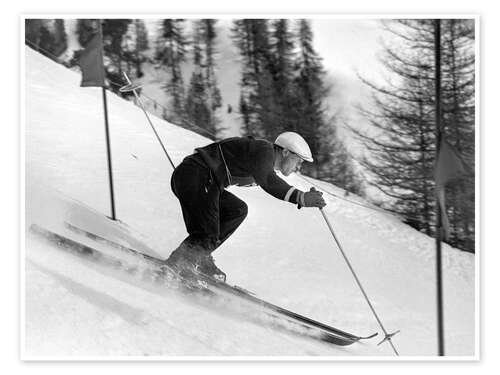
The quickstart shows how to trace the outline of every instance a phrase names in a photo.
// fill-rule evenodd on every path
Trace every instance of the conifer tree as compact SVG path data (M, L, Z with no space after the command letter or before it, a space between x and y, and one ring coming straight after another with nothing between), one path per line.
M362 109L373 128L370 133L352 130L361 138L369 153L360 163L373 175L372 185L389 197L388 208L400 214L417 229L430 235L434 235L435 209L434 177L435 145L435 111L434 32L433 20L397 20L386 24L387 29L397 38L389 46L385 46L384 64L393 75L392 79L384 85L379 85L363 80L373 90L374 100L373 109ZM442 57L442 97L443 137L457 148L469 165L473 165L474 133L473 109L474 105L474 74L473 39L463 35L459 38L460 30L470 32L470 27L463 27L468 20L442 20L442 37L441 41ZM473 252L473 230L474 216L471 212L470 206L473 201L473 175L472 180L456 185L455 197L448 201L448 213L452 227L451 244Z
M55 40L53 35L50 31L48 26L46 24L41 26L40 30L39 43L39 52L46 56L47 57L52 59L53 58L53 54L52 52Z
M164 88L171 99L170 112L167 119L176 123L181 124L185 123L185 92L183 79L181 65L185 60L187 42L184 33L184 26L185 20L181 19L164 19L161 24L160 31L160 35L156 42L155 60L164 68L168 75L167 81Z
M148 50L149 48L149 40L148 31L145 24L143 20L137 19L134 22L136 37L136 43L137 47L136 48L138 52L143 52Z
M434 110L433 87L434 29L431 20L407 20L395 22L389 29L396 35L404 36L406 46L395 43L385 47L383 64L398 77L399 85L378 86L364 80L366 84L374 90L373 99L375 110L362 109L362 113L368 118L371 126L377 130L377 136L356 131L354 133L361 137L366 148L370 153L361 160L363 167L372 174L371 184L391 199L388 208L411 220L411 225L429 235L432 235L432 221L434 213L433 171L434 153Z
M325 73L321 59L315 50L313 44L313 34L311 28L310 21L301 18L298 23L297 39L298 49L298 56L295 63L297 74L294 85L296 96L293 115L296 119L295 128L307 141L316 160L314 164L305 166L304 172L320 178L328 180L352 192L360 192L360 186L350 157L347 150L339 138L337 130L338 122L336 117L327 118L324 102L329 93L329 87L325 86Z
M448 215L450 219L451 231L450 242L460 248L473 251L475 244L475 188L474 169L475 147L475 104L474 100L475 88L475 57L473 52L474 40L474 21L465 19L442 20L443 70L445 78L442 83L443 121L443 135L456 149L468 166L469 173L449 186L446 195L447 199Z
M240 112L243 118L244 124L243 130L245 134L264 137L266 136L266 124L274 120L273 114L276 110L275 97L273 92L274 86L272 82L273 76L271 69L272 65L272 56L269 38L269 34L268 21L261 19L242 19L233 21L232 36L240 52L242 69L242 73L240 83Z
M203 69L202 32L200 26L200 22L199 21L194 24L193 53L193 61L194 69L190 80L188 92L186 100L186 114L190 125L192 124L197 127L207 130L208 134L215 134L215 128L212 128L210 118L210 109L207 100L207 89L205 85L203 74Z
M208 99L208 103L210 111L210 124L216 131L219 121L216 112L222 105L222 97L217 82L217 78L215 72L216 68L215 59L216 52L215 45L216 36L217 36L215 27L217 21L213 19L203 19L201 22L201 26L202 34L204 38L205 56L206 63L204 67L205 69L205 84L207 88Z
M270 47L272 59L268 62L272 76L272 85L273 99L271 117L268 121L264 123L267 137L273 139L279 134L286 130L297 130L296 106L297 102L294 81L295 68L294 63L294 47L295 49L293 34L290 29L290 21L287 19L279 19L271 21L272 31L270 34Z
M65 23L63 19L55 19L54 24L54 37L55 41L54 50L54 55L59 56L67 50L68 46L67 39L67 35L65 29Z
M205 134L211 134L216 136L219 121L216 112L222 105L222 100L220 92L217 86L217 82L215 72L215 62L214 58L215 52L214 44L216 36L215 27L216 20L208 19L204 19L194 22L193 57L194 69L191 78L186 103L186 113L190 124L194 125L198 128L207 129Z
M110 89L123 96L125 94L119 93L119 88L127 83L127 82L123 75L124 71L128 76L132 76L131 64L132 58L130 55L125 52L124 46L125 36L128 32L129 26L133 21L130 19L104 19L102 22L103 48L104 54L107 62L105 62L106 78L111 82Z
M43 23L43 19L25 19L25 43L38 52L39 47L40 31Z
M303 165L303 172L332 182L353 192L360 192L360 186L350 156L337 135L334 118L327 120L324 102L328 94L328 89L324 84L325 73L319 56L313 48L313 37L309 21L300 19L297 32L293 33L289 20L281 19L268 21L264 20L235 20L233 28L233 37L240 51L243 68L241 82L240 112L243 118L245 133L273 140L283 131L295 131L303 135L310 146L316 163Z
M67 48L67 37L64 26L64 20L60 19L28 19L25 21L26 29L26 43L36 50L53 60L57 61L61 54L65 52Z
M143 20L136 19L131 23L127 32L124 37L123 46L124 56L127 63L127 69L132 75L131 79L136 77L138 78L143 77L142 64L148 60L144 53L147 51L149 47L147 30Z

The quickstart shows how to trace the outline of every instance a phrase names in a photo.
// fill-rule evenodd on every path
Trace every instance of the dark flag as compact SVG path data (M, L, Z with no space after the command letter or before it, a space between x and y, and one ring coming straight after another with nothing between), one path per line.
M106 136L107 154L109 181L111 208L111 219L116 221L114 194L112 167L110 134L109 129L107 107L107 103L105 83L105 74L103 60L102 37L101 20L97 20L97 24L98 28L96 33L89 42L86 47L81 53L79 61L82 74L82 78L81 87L101 87L102 89L105 128Z
M438 202L441 208L441 212L443 233L443 238L448 240L449 234L449 221L446 213L445 198L445 188L448 183L466 174L466 170L465 165L458 153L454 148L454 147L444 140L442 139L435 169L435 176L436 190Z
M79 62L82 73L82 78L81 87L105 87L105 77L103 61L102 40L101 33L97 32L90 41L86 47L81 53Z

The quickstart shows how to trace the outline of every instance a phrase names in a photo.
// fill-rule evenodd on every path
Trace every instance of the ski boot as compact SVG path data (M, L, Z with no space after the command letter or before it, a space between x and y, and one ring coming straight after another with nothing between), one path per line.
M165 265L176 272L182 277L192 277L197 272L196 269L198 268L204 257L204 252L200 250L197 246L192 245L183 243L177 249L173 251L169 257L165 262Z
M205 275L213 278L220 281L225 282L226 280L226 274L216 266L213 257L209 254L202 258L202 262L201 262L196 269L196 271Z

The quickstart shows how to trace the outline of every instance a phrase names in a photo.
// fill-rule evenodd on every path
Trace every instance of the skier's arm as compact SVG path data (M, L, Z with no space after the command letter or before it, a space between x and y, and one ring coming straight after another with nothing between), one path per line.
M287 184L286 182L277 176L274 170L267 177L267 184L263 185L259 184L265 191L279 199L281 199L298 205L298 208L305 207L316 207L321 208L326 205L321 192L317 191L313 188L308 192L303 192L296 188ZM288 189L284 197L282 197L284 189ZM282 184L283 188L277 187Z
M294 204L301 204L300 199L303 194L300 190L290 185L278 176L274 170L274 152L272 148L267 147L259 150L254 157L254 172L253 174L257 184L265 191L276 198L290 202Z
M274 168L274 152L272 148L268 147L262 147L254 156L254 177L258 185L259 185L267 192L277 198L283 200L296 204L297 204L298 208L305 207L316 207L321 208L326 205L321 192L317 191L313 188L307 192L303 192L296 188L288 184L275 173Z

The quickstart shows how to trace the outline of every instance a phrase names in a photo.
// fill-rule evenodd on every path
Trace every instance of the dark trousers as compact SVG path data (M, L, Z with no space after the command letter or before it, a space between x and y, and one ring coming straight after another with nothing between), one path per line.
M199 245L211 252L221 245L238 227L247 216L248 210L247 204L228 191L220 189L209 168L188 157L174 170L171 181L171 186L175 196L179 199L186 228L189 235L183 242L183 244Z

